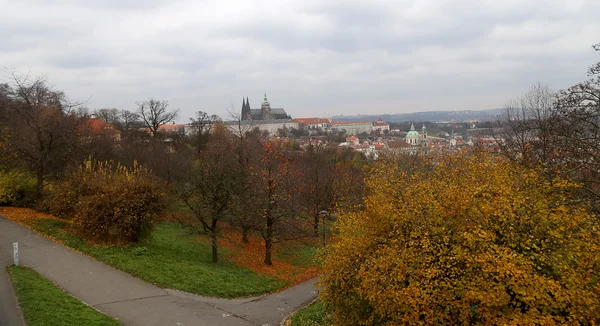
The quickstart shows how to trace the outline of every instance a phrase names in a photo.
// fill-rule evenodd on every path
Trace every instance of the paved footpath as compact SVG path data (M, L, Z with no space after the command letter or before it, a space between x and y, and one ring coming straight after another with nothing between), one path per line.
M20 310L17 305L16 297L10 279L5 268L13 263L12 246L12 242L9 238L4 236L4 232L0 231L0 326L25 326L24 321Z
M247 325L276 326L290 313L316 297L313 280L278 293L259 297L231 300L202 297L174 290L163 289L145 282L36 234L30 230L0 216L0 258L7 255L6 250L12 258L12 242L19 242L21 264L32 268L66 291L105 314L117 318L126 325L141 325L145 326L158 325L188 326L197 325ZM3 303L6 297L2 291L2 273L0 273L0 299ZM0 325L4 325L1 318Z

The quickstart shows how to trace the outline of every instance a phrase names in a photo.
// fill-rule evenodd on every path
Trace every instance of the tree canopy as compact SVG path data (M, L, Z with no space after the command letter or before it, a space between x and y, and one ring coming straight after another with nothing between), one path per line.
M591 324L600 322L600 255L599 222L584 204L573 200L570 194L576 185L561 179L548 180L537 171L488 154L473 153L429 158L422 168L407 174L392 160L384 160L375 166L366 181L367 192L364 210L341 217L337 223L340 239L328 249L321 283L323 290L320 294L330 308L338 325L461 324L511 324L515 322L529 324Z

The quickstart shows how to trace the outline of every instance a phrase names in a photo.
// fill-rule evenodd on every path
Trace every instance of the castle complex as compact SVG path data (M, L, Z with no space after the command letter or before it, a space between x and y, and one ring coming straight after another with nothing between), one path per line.
M243 99L242 108L242 120L288 120L292 117L288 115L283 108L271 108L270 104L265 93L264 100L261 105L261 109L250 109L249 98Z

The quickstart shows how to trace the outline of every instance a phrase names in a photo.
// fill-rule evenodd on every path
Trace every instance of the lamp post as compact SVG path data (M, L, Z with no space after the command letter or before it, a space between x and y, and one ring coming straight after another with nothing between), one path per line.
M322 218L323 240L323 246L326 247L326 232L325 225L326 217L328 213L326 210L321 210L319 213L319 214Z

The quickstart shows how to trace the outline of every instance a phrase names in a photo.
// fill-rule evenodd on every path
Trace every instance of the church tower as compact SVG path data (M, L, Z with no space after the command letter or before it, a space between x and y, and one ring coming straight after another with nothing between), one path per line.
M263 102L261 105L261 120L271 120L271 111L270 104L268 101L266 93L265 93Z
M427 130L424 123L423 123L421 135L421 138L424 146L428 145L427 144Z
M245 99L243 99L242 110L241 115L241 119L244 120L251 120L251 112L248 97Z

